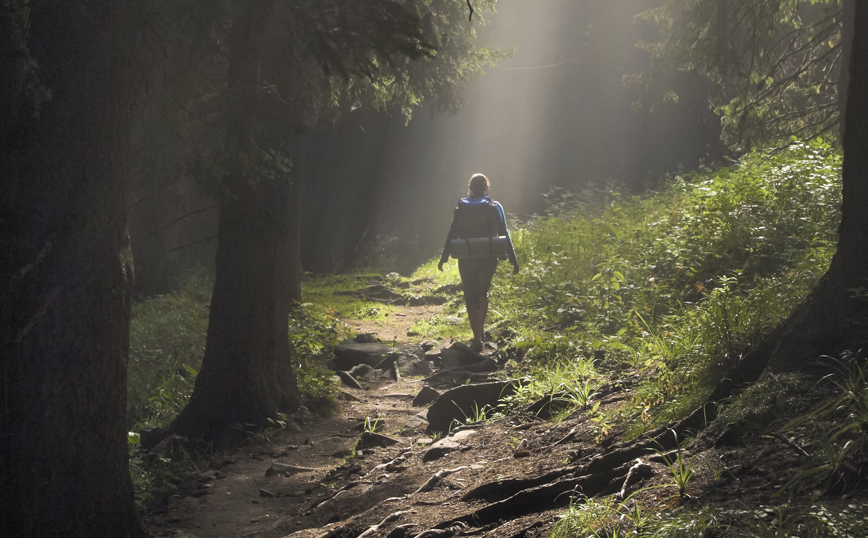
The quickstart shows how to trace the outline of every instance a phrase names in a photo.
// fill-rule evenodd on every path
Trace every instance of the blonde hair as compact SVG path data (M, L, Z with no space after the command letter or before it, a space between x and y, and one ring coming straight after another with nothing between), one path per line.
M476 173L470 179L468 185L469 195L481 197L486 194L490 187L490 181L484 174Z

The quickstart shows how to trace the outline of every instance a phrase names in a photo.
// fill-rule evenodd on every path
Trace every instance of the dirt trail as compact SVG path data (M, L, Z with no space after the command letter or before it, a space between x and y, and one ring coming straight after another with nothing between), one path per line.
M343 388L347 397L334 418L313 420L295 431L287 429L274 434L269 440L257 440L231 453L214 456L214 467L184 485L182 495L171 498L167 512L149 516L150 530L156 536L180 536L202 538L258 537L279 538L295 534L294 538L356 537L371 529L365 538L407 538L452 520L461 520L522 490L554 480L573 471L575 461L593 455L594 436L578 416L555 425L527 412L457 430L444 438L452 441L452 449L440 457L432 458L428 448L436 441L425 434L424 407L412 407L412 401L422 384L418 378L399 381L368 385L366 390ZM468 534L485 533L493 537L544 536L560 514L555 505L566 505L568 494L556 502L539 497L552 506L525 514L508 507L504 514L493 508L492 521L476 526L465 521L455 521L452 530L434 532L443 538L462 529ZM366 417L379 417L376 430L399 441L393 446L363 448L352 455ZM476 499L461 499L475 488L482 488ZM274 475L268 470L275 464L302 468L283 467ZM525 482L529 477L548 477L541 481ZM612 392L608 400L618 401L618 394Z
M424 306L402 306L398 312L390 315L384 320L364 320L342 319L343 323L352 330L358 333L371 333L384 342L408 343L418 342L419 337L408 335L410 328L420 321L429 320L435 315L443 313L443 307L436 305L426 305Z
M234 452L215 457L215 468L204 472L184 487L185 495L171 498L167 513L151 517L151 531L157 536L194 536L198 538L281 537L307 529L311 537L326 533L328 525L354 529L347 533L356 536L394 512L402 512L389 528L410 524L414 535L449 518L463 516L472 505L460 501L461 494L480 484L523 476L562 466L570 451L565 447L551 450L544 461L532 458L513 458L515 448L522 439L551 429L545 421L515 417L474 431L459 441L461 447L439 459L423 463L422 459L432 440L424 434L425 424L414 417L425 409L410 405L420 382L411 379L366 390L344 389L359 401L342 401L337 417L305 424L302 431L279 431L268 441L254 442ZM381 417L378 430L400 441L397 446L364 448L354 457L349 457L359 435L358 427L366 417ZM267 476L275 463L309 468L313 470ZM456 469L426 491L413 494L440 471ZM406 461L384 466L403 454ZM553 513L541 517L551 523ZM512 535L505 531L496 535Z
M337 415L329 419L313 418L233 451L213 456L213 467L181 485L182 494L171 497L165 510L146 516L152 535L204 538L414 538L446 538L476 535L497 538L540 538L548 534L573 496L628 493L647 486L671 483L671 471L655 451L675 448L668 429L647 433L657 441L641 438L619 446L616 434L600 442L595 418L580 408L558 421L543 420L539 407L523 407L507 416L457 428L440 440L426 436L425 408L411 405L423 382L405 378L398 382L368 382L364 390L346 388ZM796 454L783 453L772 439L766 447L706 448L687 454L695 476L688 488L696 502L734 498L750 505L768 500L769 476L778 476L795 464ZM408 342L407 328L439 307L407 307L405 316L394 316L396 323L352 322L350 328L377 334L383 340ZM624 401L636 380L624 375L617 383L598 389L599 410L612 410ZM693 500L679 501L669 488L645 490L639 498L647 510L668 510ZM377 431L393 438L396 444L355 449L366 418L376 418ZM735 463L749 458L749 465Z

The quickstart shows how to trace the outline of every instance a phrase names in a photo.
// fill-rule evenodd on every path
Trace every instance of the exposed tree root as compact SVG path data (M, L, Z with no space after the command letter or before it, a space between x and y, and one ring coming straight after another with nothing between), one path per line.
M429 491L435 487L437 483L441 481L445 477L451 474L458 472L467 468L465 465L454 469L443 469L437 472L427 481L413 493L414 495L423 492Z
M438 524L436 528L445 528L461 523L477 526L485 525L505 519L513 519L520 516L552 509L556 507L568 505L573 494L592 497L602 492L614 481L620 483L627 475L632 465L623 465L608 471L572 478L561 479L538 486L524 489L502 500L490 504L466 515Z
M511 496L521 491L547 484L565 476L572 474L576 471L577 467L574 466L553 471L537 477L516 479L507 479L483 484L467 492L461 499L463 501L478 500L493 501Z

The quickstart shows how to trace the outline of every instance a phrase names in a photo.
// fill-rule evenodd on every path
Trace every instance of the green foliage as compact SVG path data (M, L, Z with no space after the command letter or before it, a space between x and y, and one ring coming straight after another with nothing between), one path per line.
M383 426L380 423L382 416L378 415L372 419L366 416L363 425L363 432L374 433Z
M720 536L720 526L718 513L718 508L712 506L696 511L681 511L664 518L653 527L653 531L644 535L662 538L708 538Z
M686 488L688 484L694 477L693 460L688 461L684 459L683 450L683 443L679 443L675 456L658 451L658 455L662 458L665 465L669 468L673 486L677 488L680 498L684 498L686 493ZM674 431L672 433L677 436Z
M848 538L862 535L868 511L868 506L863 502L846 501L833 503L814 503L803 506L784 504L753 507L722 505L710 505L697 510L668 510L662 505L647 506L638 498L643 494L641 490L620 503L612 497L573 500L567 512L550 531L549 538L572 538L628 536L651 538L789 538L795 536L808 536L820 538Z
M455 319L455 316L444 316L439 314L435 314L429 318L420 320L410 328L410 332L414 332L424 338L431 338L440 340L452 338L458 340L468 339L472 333L470 328L469 321L466 317Z
M183 279L180 290L174 294L156 297L133 304L130 334L130 350L127 379L128 383L128 412L133 422L160 426L167 425L186 404L191 393L196 375L201 366L208 322L208 304L210 296L210 281L204 271L196 271L189 274Z
M500 414L549 395L569 411L583 409L598 436L606 436L617 421L628 438L693 410L731 364L796 307L825 271L835 250L840 198L840 155L821 141L794 143L784 152L748 154L737 166L675 177L662 192L629 198L612 191L587 191L578 196L561 192L549 193L553 208L516 229L514 237L523 272L511 278L497 277L491 301L495 322L513 332L498 354L522 383L499 407ZM808 452L805 466L782 478L784 495L846 493L864 465L868 424L868 374L864 362L849 354L833 364L836 372L815 386L797 374L768 375L723 408L706 433L712 438L729 431L745 437L774 433ZM664 500L642 489L629 498L576 498L551 533L552 538L603 536L677 537L746 536L858 536L867 510L861 503L834 502L745 508L728 503L693 509L671 497ZM683 497L700 469L681 447L663 458L671 473L665 486ZM620 385L628 398L622 409L601 411L594 395L601 386ZM782 425L781 418L796 411L800 418ZM457 283L457 274L440 276ZM639 383L625 383L634 373Z
M647 11L639 18L659 29L658 38L638 44L651 55L651 67L643 73L627 79L640 89L644 105L653 107L667 101L678 102L678 92L704 88L722 118L725 139L729 144L753 148L775 140L785 140L792 136L808 139L834 130L839 120L837 77L842 65L841 2L834 0L738 0L724 3L716 0L669 0L664 6Z
M397 310L390 305L366 299L360 296L345 294L349 290L361 290L368 286L373 274L336 275L307 278L303 281L305 308L325 318L343 317L351 319L385 321Z
M631 407L623 411L625 417L637 420L632 436L694 408L733 361L789 313L825 271L835 250L840 198L840 155L820 140L809 144L793 142L785 152L748 154L737 166L675 177L662 193L628 199L616 192L583 192L581 204L556 192L557 210L536 217L513 235L523 271L514 277L498 278L491 295L495 321L517 333L501 354L527 376L539 377L535 370L578 357L598 357L594 368L604 373L615 364L644 371L645 382L631 390Z
M600 538L608 536L622 536L619 514L619 505L615 501L613 495L600 498L583 498L571 500L568 512L553 526L548 538L566 538L589 537Z
M863 502L844 501L832 503L813 503L802 506L786 504L734 508L726 506L710 506L697 513L688 511L666 520L660 526L654 536L668 537L719 536L725 538L789 538L793 536L807 536L821 538L847 538L862 535L866 517L868 517L868 506ZM710 522L702 533L697 533L695 528L687 532L692 517Z
M815 401L812 409L783 425L778 431L779 435L793 436L803 444L809 457L805 464L781 487L778 495L793 495L800 492L808 491L816 498L833 491L847 493L855 488L861 474L865 451L868 446L868 380L865 375L868 367L863 359L856 354L846 352L840 360L832 361L835 371L822 380L817 390L821 395Z
M541 360L527 369L525 377L515 393L504 398L505 409L510 409L531 403L543 397L548 397L570 409L587 407L595 396L599 376L597 372L592 358L577 356L571 358L563 357L550 361Z
M187 478L208 468L210 464L210 454L206 447L196 447L187 440L172 436L166 440L166 450L160 453L154 451L146 452L136 444L130 444L130 471L134 487L135 503L142 512L154 501L159 504L171 495L178 493L180 484Z
M771 425L782 416L787 416L787 412L798 411L805 406L805 395L810 387L810 383L804 374L788 373L786 374L765 374L759 380L737 396L734 400L725 405L715 420L708 428L711 437L717 437L727 431L744 438L765 434Z
M341 340L341 333L338 329L336 320L332 317L308 311L303 305L292 311L289 323L289 336L291 351L297 377L298 386L307 407L313 411L328 414L337 408L335 396L340 383L334 378L333 373L326 368L326 364L333 356L330 348Z
M485 405L480 408L475 402L473 409L469 415L463 412L464 420L460 421L454 420L452 424L458 423L465 425L479 423L483 423L489 420L492 409L490 405Z

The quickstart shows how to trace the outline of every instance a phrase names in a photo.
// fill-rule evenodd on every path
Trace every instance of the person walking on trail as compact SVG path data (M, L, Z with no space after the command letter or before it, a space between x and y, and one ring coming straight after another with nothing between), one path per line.
M456 208L438 267L441 272L450 256L458 259L458 266L463 288L468 317L473 334L471 348L475 351L483 351L484 326L488 308L488 294L499 260L508 259L513 267L512 274L518 274L520 270L508 230L503 207L487 195L491 184L484 174L474 174L468 184L468 197L460 199Z

